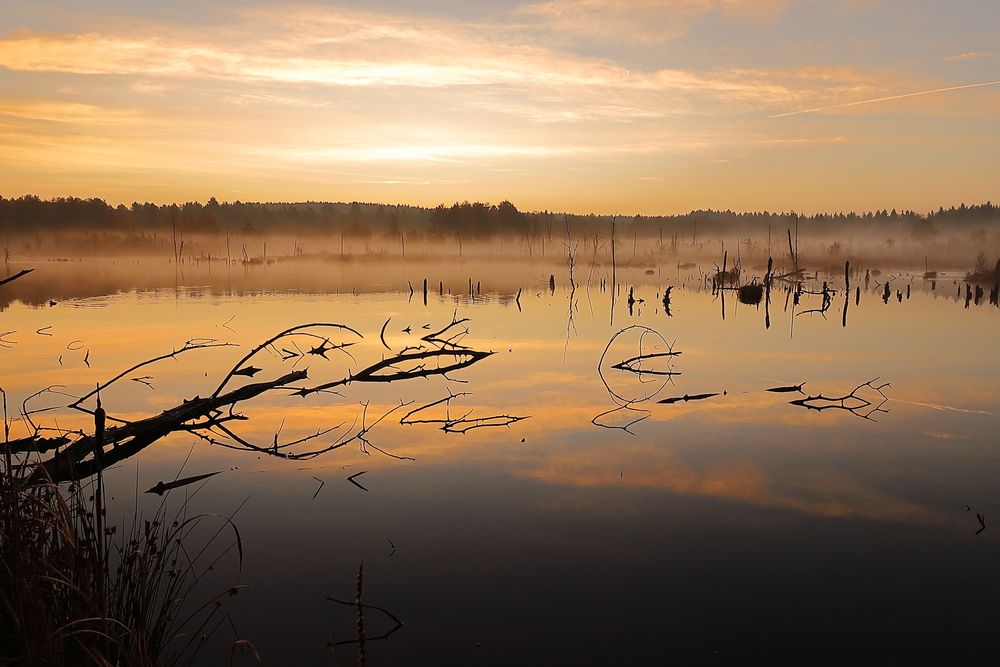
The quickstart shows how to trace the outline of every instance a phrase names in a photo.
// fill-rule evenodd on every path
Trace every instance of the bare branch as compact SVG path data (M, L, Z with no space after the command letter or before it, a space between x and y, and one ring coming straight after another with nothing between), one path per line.
M54 385L29 396L22 405L23 417L32 435L7 443L7 453L53 453L36 465L24 483L82 480L132 456L173 433L189 433L212 445L292 460L307 460L356 442L365 454L372 450L398 460L413 460L372 444L369 433L384 420L413 402L401 402L370 422L367 401L362 401L360 414L353 420L280 442L280 427L270 444L256 444L234 431L235 423L250 419L236 411L237 406L272 390L285 390L287 395L340 394L332 389L356 382L388 382L446 374L467 367L493 354L469 348L457 342L468 333L464 320L453 316L451 324L421 339L430 349L407 350L340 379L311 387L300 385L308 376L307 370L293 370L272 380L246 384L223 392L234 376L256 376L262 370L248 363L264 349L284 361L301 360L307 353L325 357L330 350L341 350L356 343L331 344L329 338L315 332L316 328L346 331L361 337L360 333L345 325L326 323L300 325L280 332L253 348L236 363L209 397L195 397L157 415L131 421L106 417L115 424L104 429L102 437L60 429L45 429L32 421L31 415L54 410L58 407L28 408L29 401L45 393L61 393ZM97 393L149 365L197 349L231 346L211 339L192 339L179 349L133 365L80 397L72 396L68 408L91 414L82 404ZM506 415L474 418L466 414L445 424L445 431L463 433L476 428L507 425L525 418ZM320 344L305 353L295 342L295 337L316 338ZM150 375L129 378L152 388ZM296 352L274 344L285 339ZM50 437L41 435L46 430L55 430L57 435Z
M239 369L249 360L262 350L274 344L276 341L307 329L318 328L330 328L348 331L355 334L360 338L363 338L362 334L351 328L345 325L330 323L311 323L296 326L285 330L268 339L254 348L238 362L226 376L212 394L213 398L218 396Z
M25 276L35 270L33 269L24 269L19 272L8 277L0 280L0 286L7 284Z
M875 384L880 378L875 378L867 382L860 384L847 394L841 396L831 397L824 396L822 393L791 401L788 404L820 412L830 409L842 410L864 419L872 421L876 421L873 416L879 413L888 413L889 411L883 407L889 399L884 390L891 387L891 383ZM869 399L860 392L866 388L877 393L877 398Z
M80 404L134 371L162 360L174 358L183 353L195 350L224 347L232 347L236 345L229 343L220 343L210 339L193 339L185 344L182 348L139 363L129 368L103 383L98 383L96 388L76 400L67 407L90 413L90 411L80 407Z
M463 434L479 428L500 427L506 427L529 418L531 416L493 415L482 417L470 417L471 410L458 417L451 417L450 412L450 406L453 399L472 395L466 391L458 394L449 393L449 395L443 398L418 407L410 411L400 419L399 424L404 425L432 424L441 426L441 430L447 433L458 433ZM446 413L444 417L430 418L414 418L414 416L440 405L446 405Z

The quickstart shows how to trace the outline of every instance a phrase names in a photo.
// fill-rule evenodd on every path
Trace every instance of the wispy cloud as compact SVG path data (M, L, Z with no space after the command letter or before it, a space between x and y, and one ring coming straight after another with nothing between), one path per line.
M516 16L525 22L525 27L546 31L558 39L568 38L602 40L627 38L629 42L650 44L665 42L685 34L697 20L713 13L735 16L750 20L758 20L775 17L787 4L787 0L618 0L611 2L600 0L546 0L542 2L527 3L517 9Z
M385 186L502 182L496 189L511 187L515 174L538 173L549 167L568 185L607 177L606 162L623 164L620 181L632 187L651 177L677 184L676 166L694 155L696 168L712 168L736 155L746 165L755 154L796 156L821 151L825 145L866 142L847 128L771 122L767 119L842 109L996 83L949 86L920 76L800 58L710 59L697 66L665 41L705 21L764 31L796 4L789 0L543 0L474 21L323 5L235 9L212 22L155 23L121 17L69 33L17 31L0 36L0 85L14 81L0 93L0 158L18 165L23 183L39 172L56 188L55 172L76 183L94 164L125 173L130 163L187 183L206 169L225 169L230 187L255 174L282 173L289 182L349 182ZM604 46L612 35L648 57L627 58ZM941 100L928 100L892 112L912 114ZM717 189L712 176L703 172L700 187ZM107 182L107 170L91 182ZM957 106L948 113L973 113Z
M120 25L117 29L76 34L22 33L0 40L0 66L13 71L145 77L134 85L146 92L160 80L187 81L197 79L250 83L362 87L438 88L449 87L532 87L557 96L582 90L651 93L695 93L766 104L791 103L809 98L807 87L856 87L863 77L848 68L809 68L772 71L726 68L697 71L675 67L631 68L597 56L586 56L550 48L518 22L474 23L327 7L301 7L290 9L258 9L240 12L231 24L211 27ZM630 22L617 33L634 36L638 24L653 32L660 29L647 15L696 14L714 11L753 14L775 11L786 3L781 0L627 0L611 3L588 0L555 0L520 7L513 16L591 17L600 25L613 26L616 20ZM650 110L615 101L606 93L600 106L587 109L590 115L609 117L648 114Z
M133 134L183 132L184 141L235 144L247 140L248 150L305 162L438 162L607 156L689 152L732 141L753 141L724 128L726 115L767 112L833 95L869 94L877 90L870 77L848 68L722 69L703 71L676 68L634 69L598 56L586 56L537 45L528 34L514 35L508 27L333 8L302 7L279 11L259 9L241 12L231 25L198 28L125 24L112 31L71 34L19 34L0 40L0 62L8 70L57 76L69 81L124 82L125 95L135 107L149 106L149 118L132 118ZM50 117L65 109L65 122L84 122L85 118L71 107L54 106ZM238 128L222 120L231 104L242 109ZM282 127L280 118L297 115L290 128ZM739 3L712 3L723 12ZM114 116L107 100L93 101ZM300 147L302 135L309 135L309 146Z
M164 83L156 83L145 81L135 81L129 88L134 92L140 94L161 97L173 88L173 87Z
M146 115L138 109L113 108L92 104L43 100L29 100L25 101L7 100L0 98L0 117L6 116L27 121L41 121L77 125L96 125L109 126L137 120Z
M180 81L198 79L251 83L353 87L437 88L483 86L532 87L559 94L581 90L711 94L742 101L789 102L805 96L782 80L795 77L800 85L807 79L788 72L769 73L757 70L726 70L699 72L676 69L634 70L601 58L585 57L522 43L485 40L472 28L429 20L418 32L409 27L396 31L385 26L383 16L351 13L352 25L363 23L354 39L343 37L331 40L325 31L315 27L279 42L275 31L284 36L298 24L294 17L274 16L267 20L260 13L251 15L256 22L233 31L213 30L200 34L181 29L172 33L162 29L146 36L93 33L70 35L25 35L0 41L0 62L6 69L25 72L56 72L70 74L132 76ZM835 76L816 77L816 70L803 73L827 85L837 77L853 86L850 73L840 69ZM619 110L632 115L638 110L608 103L606 94L602 109L592 112L607 117ZM145 80L136 84L146 93L155 84ZM363 37L375 33L375 25L380 27L378 42ZM246 34L263 35L263 40L246 40ZM333 22L340 12L332 12L326 23Z
M993 51L969 51L949 56L944 59L947 61L964 61L988 58L993 58L997 56L997 52Z

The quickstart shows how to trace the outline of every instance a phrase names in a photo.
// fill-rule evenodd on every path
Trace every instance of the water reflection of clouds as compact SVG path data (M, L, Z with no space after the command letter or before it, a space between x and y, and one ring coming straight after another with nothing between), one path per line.
M742 442L730 442L728 432L709 442L690 444L690 428L676 434L658 429L642 432L643 438L618 437L612 446L597 432L580 432L579 424L590 415L593 405L568 412L557 409L537 412L508 433L446 436L433 428L404 428L392 423L372 434L373 441L395 453L414 456L419 466L469 465L488 468L497 473L540 480L547 484L587 487L624 485L787 509L829 517L864 517L882 520L934 522L942 520L941 514L932 508L879 490L877 480L861 479L837 469L826 457L832 453L851 454L851 446L842 442L793 442L763 445L758 441L769 433L755 435ZM303 465L330 469L362 465L373 470L392 468L396 463L349 448L331 458L316 459ZM357 407L344 405L331 412L321 408L284 409L280 415L289 422L324 417L324 422L350 420ZM246 434L266 442L279 424L272 418L259 424ZM296 464L265 463L270 471L293 481L299 477ZM825 456L814 462L812 454L826 446ZM387 404L370 407L376 414L393 407ZM707 448L714 454L707 456L699 448ZM671 442L671 435L679 435L678 442ZM143 460L156 457L151 451ZM776 466L774 456L783 460Z
M458 377L470 381L462 407L483 415L499 412L532 416L512 427L450 436L434 428L386 423L372 433L373 443L392 452L417 457L416 463L400 463L350 447L304 465L331 472L346 465L385 470L404 464L425 467L463 466L495 475L543 480L546 485L593 488L619 485L797 511L824 517L864 517L890 521L940 521L936 498L922 495L873 462L883 456L909 474L915 471L908 458L930 456L944 441L968 448L986 441L990 417L984 414L999 381L984 370L992 354L988 332L977 329L959 332L975 355L939 354L937 336L954 304L930 299L914 302L909 322L883 317L877 305L843 330L837 322L817 320L799 328L794 339L764 332L755 311L744 311L721 327L710 295L681 291L685 314L667 321L651 310L638 320L662 331L684 354L678 359L677 395L728 390L728 394L708 401L655 405L635 437L596 429L590 419L610 407L596 372L597 359L613 330L599 318L581 316L565 356L565 314L559 299L530 305L521 314L492 302L474 309L471 340L499 353ZM394 328L449 320L455 308L451 302L435 302L427 309L401 295L263 295L254 298L128 293L109 298L107 308L92 310L9 308L5 318L19 332L17 355L5 350L6 388L13 404L44 385L64 383L81 392L140 359L175 348L191 336L212 335L247 346L288 325L316 318L349 320L367 335L353 351L359 359L377 358L382 350L376 331L391 314ZM396 386L349 386L341 397L315 396L305 401L276 392L245 408L252 421L239 424L242 434L267 444L284 420L283 436L290 438L357 418L360 400L371 399L370 413L378 415L405 400L431 400L447 394L447 382L417 381ZM234 348L197 353L150 368L155 391L131 382L108 394L106 404L112 414L132 419L161 411L192 395L207 392L241 352ZM806 382L809 392L838 393L873 375L873 367L893 381L889 415L876 426L843 414L816 414L788 405L789 396L766 393L767 377ZM301 466L198 446L198 456L216 463L259 466L291 485L301 481ZM144 465L165 465L191 446L191 437L176 436L142 454ZM63 348L70 338L84 340L92 353L89 369ZM330 364L316 360L309 369L316 377L357 366L346 358ZM85 417L60 415L60 426L86 426ZM391 345L405 344L409 337L396 331L388 335ZM53 338L25 333L52 324ZM268 360L265 375L284 367L276 358ZM219 327L235 314L232 333ZM875 326L888 332L871 339ZM915 326L920 335L903 336Z

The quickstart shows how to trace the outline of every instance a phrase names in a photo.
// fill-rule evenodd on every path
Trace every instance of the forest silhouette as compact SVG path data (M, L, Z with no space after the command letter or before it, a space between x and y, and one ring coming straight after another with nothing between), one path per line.
M573 225L612 219L611 215L558 213L548 211L522 212L510 200L495 204L465 201L433 208L360 202L340 203L323 202L281 203L218 202L214 197L204 204L197 202L159 205L147 202L113 206L102 199L66 197L47 199L29 195L16 198L0 198L0 233L64 231L125 232L162 232L177 228L192 232L213 233L229 231L241 233L341 233L351 236L418 234L486 238L500 232L550 236L568 221ZM928 239L943 231L989 229L1000 224L1000 207L988 202L978 205L951 207L925 213L890 210L802 215L792 212L746 212L698 210L686 214L650 216L616 215L619 224L633 224L641 234L654 235L662 231L711 237L734 233L767 231L768 226L780 231L797 221L820 233L851 232L879 227L883 232Z

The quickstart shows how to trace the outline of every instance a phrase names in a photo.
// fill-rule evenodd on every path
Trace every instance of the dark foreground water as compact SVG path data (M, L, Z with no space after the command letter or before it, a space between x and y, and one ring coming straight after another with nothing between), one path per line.
M189 271L173 286L158 284L147 268L121 269L46 267L7 288L0 365L11 404L50 384L76 394L144 359L178 348L192 338L213 338L242 346L193 351L130 375L102 395L110 414L133 420L209 392L248 348L287 327L310 322L343 323L363 334L345 354L285 356L274 349L255 359L261 381L304 366L317 381L353 372L397 352L456 318L470 318L462 345L496 354L445 377L348 386L303 398L276 391L240 408L250 419L233 427L253 443L287 442L339 424L342 428L297 448L324 443L396 409L359 441L309 460L282 460L264 453L228 449L182 434L158 443L108 474L113 514L131 520L138 491L178 476L224 472L171 493L166 502L199 511L236 515L244 552L242 570L231 551L196 593L208 596L236 582L248 586L223 602L229 616L199 653L198 664L226 664L235 638L252 640L265 664L355 664L357 646L329 644L356 639L356 610L326 599L354 600L359 564L364 563L364 603L385 608L405 624L387 639L366 642L367 664L501 665L518 664L1000 664L1000 409L1000 310L984 301L966 307L964 288L945 278L933 285L910 275L894 275L887 304L880 285L854 277L845 326L843 277L829 278L836 292L824 313L822 295L773 292L770 305L748 306L711 294L697 272L655 267L619 271L620 292L600 289L607 268L577 268L576 292L566 289L565 267L524 264L490 285L492 266L352 267L303 264ZM529 417L463 433L441 431L440 419ZM391 618L371 608L364 616L369 638L393 629ZM399 424L407 411L450 395L466 394L417 414L438 423ZM56 410L34 419L71 427L75 416ZM613 366L632 357L672 351L680 355L639 360L627 371ZM138 512L149 512L159 497L140 493ZM669 316L660 301L667 284L674 285ZM58 405L65 398L47 393L36 405ZM465 274L482 284L470 298ZM420 289L425 274L431 285L426 306ZM804 383L801 393L766 391Z

